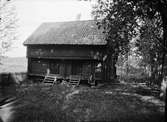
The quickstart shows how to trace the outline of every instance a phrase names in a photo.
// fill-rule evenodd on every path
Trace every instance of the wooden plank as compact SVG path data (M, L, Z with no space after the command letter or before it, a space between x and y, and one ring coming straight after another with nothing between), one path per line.
M38 74L46 74L46 72L48 68L48 62L41 60L32 60L30 65L31 73Z
M61 75L57 74L47 74L44 79L43 82L46 83L51 83L53 86L56 82L57 84L57 80L62 78Z
M69 58L73 59L73 57L77 57L76 59L80 57L82 60L82 57L88 59L95 59L99 60L100 59L101 61L103 56L102 56L105 49L103 48L94 48L98 46L89 47L91 46L87 47L89 46L86 47L82 46L83 47L69 46L65 47L61 45L61 46L58 47L54 46L48 46L44 45L46 46L29 46L27 56L30 57L38 57L42 58L47 57L47 58L51 57L54 58L56 57L61 58L59 57Z
M70 75L70 84L73 85L78 86L80 84L81 76L79 75Z

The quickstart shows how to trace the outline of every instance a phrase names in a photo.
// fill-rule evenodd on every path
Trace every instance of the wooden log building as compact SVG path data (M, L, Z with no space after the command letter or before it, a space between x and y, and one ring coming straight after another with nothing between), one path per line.
M45 76L47 72L54 74L60 74L64 79L68 79L70 75L78 75L82 76L82 80L87 80L92 73L95 76L96 80L107 80L106 72L106 68L104 66L105 55L106 49L106 43L103 32L99 30L94 20L87 20L85 21L79 21L63 22L47 23L43 23L24 43L25 46L27 46L28 69L28 77L37 76Z

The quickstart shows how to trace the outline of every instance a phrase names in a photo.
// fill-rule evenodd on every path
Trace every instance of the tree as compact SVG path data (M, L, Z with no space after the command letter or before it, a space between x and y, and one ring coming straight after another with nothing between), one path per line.
M14 7L9 0L2 0L4 1L0 1L0 57L4 55L4 53L10 49L13 41L16 40L16 27L17 27L16 23L17 21L15 9Z
M118 59L118 57L120 53L125 54L129 49L129 43L137 34L137 30L138 22L137 24L138 19L136 16L135 10L133 9L134 7L132 4L122 0L122 1L115 2L107 0L106 1L102 0L98 0L98 2L95 7L94 5L94 10L92 13L97 21L97 23L98 27L103 29L106 36L107 46L107 53L108 57L106 63L106 65L111 69L108 71L112 71L111 73L109 72L109 75L114 76L113 78L116 78L116 63Z
M162 39L162 35L163 31L161 30L163 30L161 25L162 25L159 17L156 18L152 19L145 18L145 19L142 24L140 30L140 37L136 42L137 47L139 55L143 56L142 57L142 61L141 63L143 66L144 64L146 68L148 66L150 67L151 79L152 83L154 80L154 83L162 83L159 80L162 74L161 69L160 71L162 64L162 59L161 61L162 55L161 56L163 49L161 44L156 42Z
M107 25L111 27L112 29L112 24L108 24L109 23L111 22L112 23L113 19L118 20L116 19L115 19L115 15L119 15L118 17L122 18L122 15L120 15L121 12L119 11L122 11L122 13L126 11L125 15L124 13L124 18L129 18L126 13L131 13L133 17L131 17L131 18L133 21L135 17L138 21L139 22L145 18L153 19L157 18L157 14L160 18L161 23L162 21L163 38L157 38L157 40L156 44L161 45L162 50L161 51L161 55L159 60L161 60L161 82L164 75L164 66L166 59L165 59L167 52L167 13L166 15L167 9L167 0L126 0L98 0L98 4L96 8L96 18L101 19L102 21L103 25ZM134 32L130 28L127 28L129 32ZM105 23L103 23L104 20L108 20L107 24ZM131 9L127 9L126 7L130 8L128 7L129 5ZM133 26L136 28L138 27ZM116 29L114 28L113 28L114 30ZM110 33L107 34L110 35ZM117 23L116 26L118 25ZM123 18L122 20L124 20ZM139 27L138 29L140 29ZM126 16L128 17L125 17ZM108 30L108 27L107 28Z
M157 38L157 40L156 44L162 45L161 46L162 50L161 51L161 59L160 57L161 63L161 67L162 65L161 72L161 78L160 78L162 82L163 77L167 74L164 74L165 70L164 69L165 61L166 61L165 57L166 59L167 49L167 13L166 15L167 9L167 0L150 0L152 1L148 0L127 0L127 1L132 3L135 7L138 12L138 16L145 18L146 17L150 19L155 19L157 16L158 14L160 17L160 19L162 23L163 34L162 38Z

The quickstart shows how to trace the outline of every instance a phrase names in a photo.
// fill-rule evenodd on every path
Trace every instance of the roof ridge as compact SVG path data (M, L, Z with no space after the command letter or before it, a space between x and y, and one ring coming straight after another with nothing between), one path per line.
M50 21L51 22L47 21L49 22L44 22L41 24L54 23L66 23L75 22L73 23L81 22L85 22L92 21L92 22L96 20L72 20L70 21L54 21L56 22Z

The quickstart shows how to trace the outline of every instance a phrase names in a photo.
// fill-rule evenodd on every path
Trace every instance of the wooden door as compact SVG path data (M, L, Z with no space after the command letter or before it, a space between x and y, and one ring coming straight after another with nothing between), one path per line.
M60 63L59 72L60 75L64 77L65 77L66 72L65 71L65 63Z
M59 62L53 61L55 62L50 62L50 73L53 74L59 74L59 70L60 66Z
M71 62L67 62L65 65L65 77L68 78L69 78L69 76L73 73L71 72L72 68Z
M78 61L79 62L76 61L74 62L72 62L72 75L81 75L82 73L82 63Z
M91 73L91 63L88 62L83 64L83 67L82 70L83 68L82 72L83 78L86 80L90 77Z

